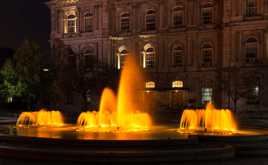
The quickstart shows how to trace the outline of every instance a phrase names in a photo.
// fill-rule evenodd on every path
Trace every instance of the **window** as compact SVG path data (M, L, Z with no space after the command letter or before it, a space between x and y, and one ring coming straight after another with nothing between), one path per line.
M178 67L183 66L184 60L184 51L182 47L177 45L176 44L173 48L172 52L173 56L173 63L174 67Z
M202 67L212 67L213 63L213 49L211 45L209 44L204 44L202 48L201 55L202 53Z
M257 62L257 51L258 53L257 44L257 40L254 38L249 38L246 42L245 48L246 52L245 57L246 55L245 59L246 57L246 63L249 64L253 64Z
M68 56L68 65L72 67L75 67L76 65L76 59L75 55L71 54Z
M121 15L120 26L121 32L129 32L130 30L130 14L129 13L125 13Z
M69 15L67 18L67 24L65 26L65 33L76 33L77 31L77 17L74 15Z
M257 14L257 4L256 0L246 0L246 16L249 17L256 16Z
M260 100L260 91L261 83L261 79L262 78L258 77L253 78L253 76L249 77L253 80L252 83L249 84L249 88L248 88L249 90L247 103L250 104L258 104ZM248 81L248 78L247 79Z
M85 51L83 55L84 57L85 70L86 69L88 69L93 66L92 65L93 60L92 62L94 55L94 49L93 48L89 48L89 49Z
M144 58L143 63L144 61L144 68L153 68L155 65L155 50L150 44L145 46Z
M202 19L201 19L203 24L207 25L208 24L212 24L213 22L213 14L211 6L210 8L202 8L202 14L201 12Z
M118 69L119 69L123 68L125 61L126 58L128 54L127 48L126 50L125 46L123 46L119 48L118 61Z
M93 15L91 13L87 13L86 15L85 13L84 20L84 24L85 32L92 32L93 30Z
M184 21L184 11L181 7L177 7L173 9L173 27L175 28L179 28L183 25Z
M202 88L202 103L211 102L213 101L213 89L211 88Z
M153 10L149 10L146 14L146 30L149 31L155 31L156 29L156 12Z
M148 83L147 81L145 85L146 89L152 89L156 88L156 85L154 81L149 81Z
M183 81L177 80L175 81L173 81L172 84L172 88L183 88L184 86L184 85Z

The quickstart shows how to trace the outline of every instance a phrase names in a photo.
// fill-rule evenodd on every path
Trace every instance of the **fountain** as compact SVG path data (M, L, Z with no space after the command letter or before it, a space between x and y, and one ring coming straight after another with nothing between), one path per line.
M112 90L108 88L104 89L101 99L100 108L99 112L94 111L92 112L84 112L79 116L77 124L81 129L95 132L104 131L122 131L120 132L142 131L149 130L152 125L151 118L148 114L141 111L142 110L147 109L146 105L141 98L142 98L142 94L141 89L143 89L144 83L142 76L138 68L139 68L134 57L134 56L129 55L126 59L121 76L119 88L118 93L118 99Z
M119 87L116 94L112 89L106 87L103 91L98 111L92 111L82 112L79 116L76 123L72 124L65 124L61 112L42 109L36 112L22 112L18 118L16 125L12 124L0 123L0 155L18 158L19 157L23 158L47 160L86 161L93 164L118 163L127 163L162 162L173 163L181 160L185 161L196 160L227 159L232 158L235 154L252 153L260 148L266 150L265 146L256 147L255 143L261 143L268 140L267 132L259 130L247 131L243 131L239 130L234 116L230 110L224 109L220 110L215 108L210 102L205 109L199 109L195 110L189 109L184 111L181 118L179 130L175 125L153 125L151 117L148 112L150 111L149 105L143 91L144 87L144 82L143 77L135 60L134 56L127 56L122 72ZM248 151L249 143L250 142L250 150ZM37 153L43 156L36 156ZM235 150L231 147L235 145Z
M21 113L17 120L17 124L16 122L17 127L36 127L40 126L53 127L60 127L64 125L63 115L62 115L60 111L48 111L44 109L41 110L37 112L25 112Z
M195 132L204 133L225 134L231 134L237 132L237 125L231 110L225 109L216 109L212 103L208 103L205 109L192 110L188 109L183 112L180 122L180 127L179 131L184 132L192 133Z

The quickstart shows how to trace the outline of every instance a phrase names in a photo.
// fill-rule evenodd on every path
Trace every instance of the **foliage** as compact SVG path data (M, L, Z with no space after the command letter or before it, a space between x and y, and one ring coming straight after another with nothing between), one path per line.
M52 63L46 55L46 60L42 60L42 56L40 48L34 41L25 40L15 53L13 57L6 60L3 66L0 71L1 79L0 90L2 96L6 99L15 98L13 97L19 98L20 101L27 103L29 107L38 101L47 100L52 99L50 97L54 90L54 82L55 76L54 72L55 68L54 67L54 63ZM44 65L44 61L48 63ZM47 68L45 72L43 68Z
M26 92L26 83L25 85L22 81L18 80L16 73L14 69L14 65L10 59L8 59L5 63L3 67L0 72L2 80L2 81L0 89L2 96L6 98L7 99L15 97L19 97L23 96Z
M26 40L16 52L14 58L15 66L15 70L19 81L20 81L25 84L26 84L26 89L27 93L25 93L25 97L32 99L36 99L38 93L40 82L40 74L42 70L41 65L41 52L39 46L35 43L31 41L27 40Z

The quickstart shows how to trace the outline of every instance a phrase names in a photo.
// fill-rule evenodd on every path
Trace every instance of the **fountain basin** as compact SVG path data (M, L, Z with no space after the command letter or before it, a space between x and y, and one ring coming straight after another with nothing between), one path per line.
M157 127L146 133L145 132L133 133L116 133L125 138L115 138L115 134L85 132L84 134L88 134L90 138L69 137L65 135L61 137L38 137L15 134L14 129L10 124L9 126L1 126L0 135L0 156L8 158L42 160L53 160L96 163L119 163L160 162L167 163L181 161L213 160L218 159L226 159L234 156L234 150L232 146L223 144L199 144L196 138L178 134L172 129L167 129L164 127ZM66 127L62 131L66 133ZM69 133L78 133L70 131ZM94 138L91 136L95 135Z

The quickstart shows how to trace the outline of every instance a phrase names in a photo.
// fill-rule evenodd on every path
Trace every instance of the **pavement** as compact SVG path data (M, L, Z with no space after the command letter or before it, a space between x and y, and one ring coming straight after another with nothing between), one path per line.
M237 159L225 160L211 161L201 162L203 161L197 162L174 162L174 165L267 165L268 163L268 158L235 158ZM57 162L45 161L35 161L23 160L5 159L1 159L0 157L0 165L59 165L63 164L66 165L89 165L89 163L85 163L69 162L55 161ZM159 163L159 165L173 165L171 164ZM139 165L142 165L142 163L139 163ZM145 163L147 165L151 163ZM157 165L157 163L154 163L154 165ZM114 164L110 164L108 165L112 165ZM131 163L128 164L131 165ZM115 164L118 165L120 164Z

